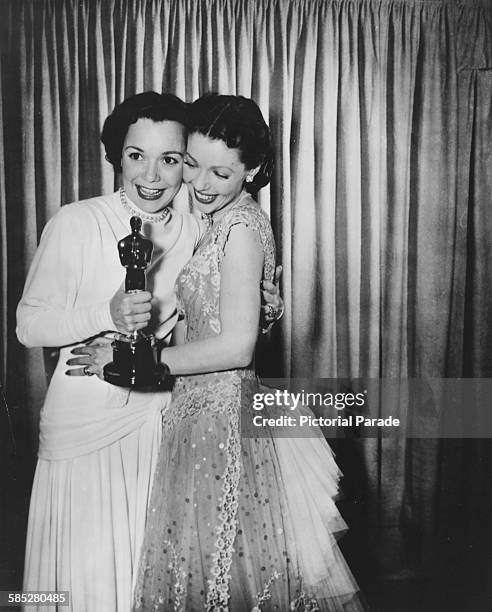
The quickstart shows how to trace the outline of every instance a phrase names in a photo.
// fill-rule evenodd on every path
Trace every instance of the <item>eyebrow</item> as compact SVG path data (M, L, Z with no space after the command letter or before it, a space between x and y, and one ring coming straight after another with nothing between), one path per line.
M169 150L171 151L165 151L161 152L161 155L168 155L173 154L183 156L184 154L183 152L179 151ZM125 148L124 146L124 151L131 148L143 153L144 151L145 150L135 145L128 144Z

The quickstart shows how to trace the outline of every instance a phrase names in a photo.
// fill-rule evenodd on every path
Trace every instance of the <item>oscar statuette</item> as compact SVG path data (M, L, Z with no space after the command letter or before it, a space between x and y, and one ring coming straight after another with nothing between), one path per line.
M105 366L103 371L105 380L113 385L138 388L153 387L158 384L154 343L154 336L146 334L139 330L135 330L131 335L120 334L113 342L113 361ZM126 268L125 291L128 293L133 292L144 291L146 287L145 271L151 260L153 248L153 244L140 233L142 221L139 217L134 216L130 219L131 233L118 242L118 250L121 264Z

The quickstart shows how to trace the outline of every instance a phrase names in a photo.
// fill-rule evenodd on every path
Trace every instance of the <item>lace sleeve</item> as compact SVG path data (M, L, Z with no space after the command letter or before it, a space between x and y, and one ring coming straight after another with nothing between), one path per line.
M251 201L231 211L225 215L216 234L215 240L219 253L219 266L222 260L232 227L241 223L259 234L264 253L263 280L273 281L275 269L275 243L270 222L267 216L259 207L255 202Z

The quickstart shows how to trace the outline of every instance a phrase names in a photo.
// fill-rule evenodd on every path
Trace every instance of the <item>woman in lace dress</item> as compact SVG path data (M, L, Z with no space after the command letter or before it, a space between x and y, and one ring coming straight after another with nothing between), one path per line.
M337 491L338 471L327 443L320 439L299 440L241 437L240 419L251 407L247 394L257 386L253 361L260 311L259 282L273 277L276 250L269 221L250 195L268 182L271 163L269 131L255 102L242 97L208 94L192 104L191 122L183 175L195 207L209 217L211 227L189 263L182 270L175 285L182 319L175 328L176 346L163 350L161 358L171 373L177 375L172 403L164 418L163 436L154 482L135 596L137 610L232 611L307 609L358 610L357 587L332 535L344 525L332 501Z

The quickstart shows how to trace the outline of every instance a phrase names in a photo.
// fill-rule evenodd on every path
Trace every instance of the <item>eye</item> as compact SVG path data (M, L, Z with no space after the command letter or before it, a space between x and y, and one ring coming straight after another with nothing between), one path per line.
M225 180L227 180L231 177L228 175L222 174L221 172L215 171L214 174L219 178Z
M162 158L162 162L166 165L174 165L179 164L180 161L181 160L171 156L165 156Z
M129 160L130 159L134 161L140 161L142 158L143 160L142 154L136 151L132 151L128 153Z
M184 164L187 166L191 168L196 168L197 166L195 162L190 158L186 156L185 156L184 160Z

